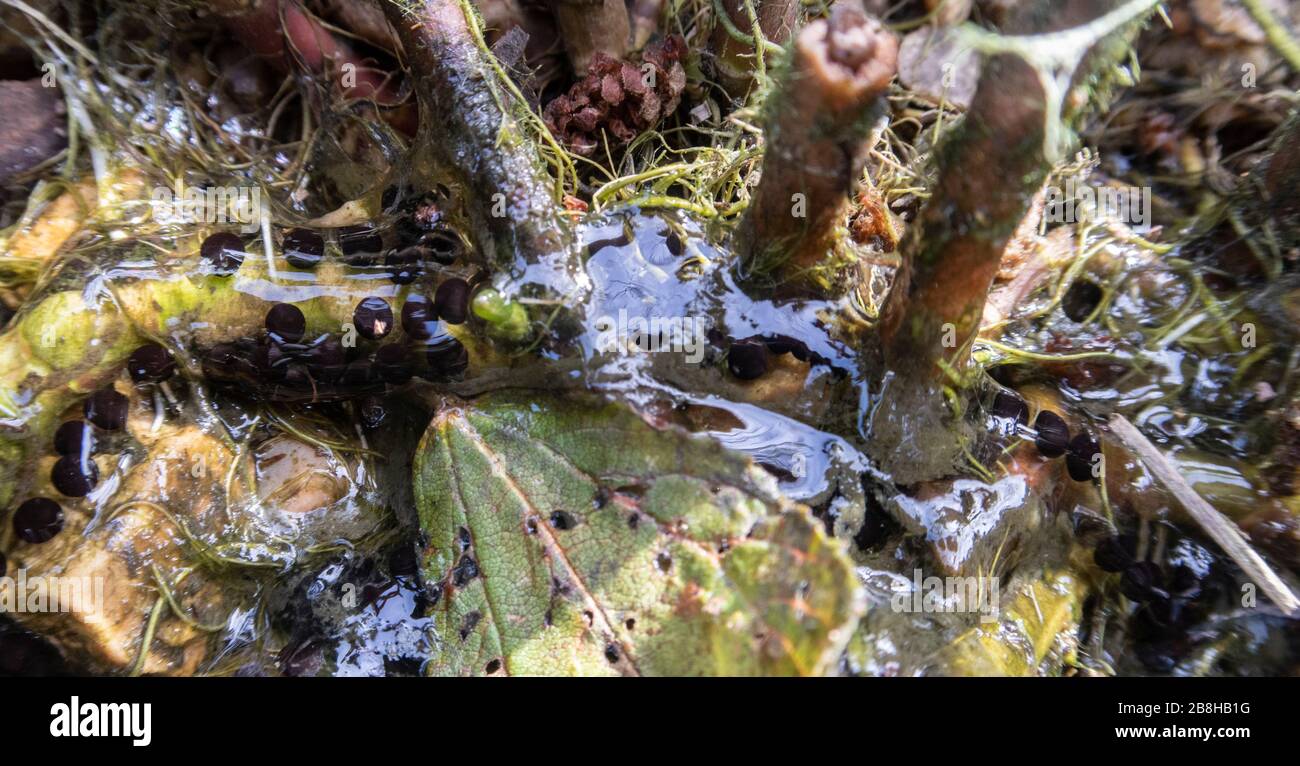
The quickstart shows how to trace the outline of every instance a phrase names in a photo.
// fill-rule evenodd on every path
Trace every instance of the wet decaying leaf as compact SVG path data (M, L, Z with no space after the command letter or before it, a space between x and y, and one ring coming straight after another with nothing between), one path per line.
M1048 677L1076 673L1085 663L1080 658L1087 650L1079 645L1086 598L1094 584L1078 558L1071 562L1049 561L1020 570L1008 578L945 580L937 576L916 574L916 585L926 584L919 590L891 575L865 568L861 570L871 592L871 606L846 649L839 671L848 675L891 676L961 676ZM944 599L960 594L970 608L953 608L936 601L928 607L921 606L927 598L935 598L938 592L929 588L947 582Z
M978 676L1036 676L1059 675L1076 648L1075 636L1081 619L1086 583L1076 574L1064 569L1047 571L1039 578L1026 581L1013 593L998 621L971 628L941 652L935 665L935 672L947 675Z
M415 465L415 489L421 523L428 538L424 570L433 603L431 611L440 643L426 669L431 674L557 674L694 675L819 674L831 667L858 620L860 599L848 558L805 509L780 497L771 479L745 458L685 432L656 430L622 406L588 398L564 399L506 393L444 408L426 432Z

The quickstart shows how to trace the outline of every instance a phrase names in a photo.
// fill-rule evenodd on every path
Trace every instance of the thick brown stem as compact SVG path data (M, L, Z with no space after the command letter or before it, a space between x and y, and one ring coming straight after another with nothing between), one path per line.
M939 181L903 247L904 258L882 313L879 330L886 363L892 371L938 380L966 365L989 290L1004 252L1043 183L1051 165L1046 133L1049 99L1038 72L1017 54L997 54L988 62L963 125L938 151ZM1067 128L1081 118L1089 102L1108 97L1104 76L1095 78L1127 50L1126 36L1117 34L1095 45L1073 73L1074 87L1064 100L1061 118ZM1008 23L1008 32L1048 33L1084 24L1121 5L1121 0L1073 0L1063 5L1055 0L1025 4Z
M1300 248L1300 114L1295 114L1279 129L1270 154L1264 164L1253 176L1261 181L1245 191L1248 199L1258 193L1263 204L1248 205L1244 208L1257 211L1255 215L1262 218L1261 225L1267 225L1275 232L1281 245L1286 248Z
M631 5L632 33L631 46L633 50L639 50L645 46L653 35L659 31L660 19L664 6L664 0L634 0Z
M887 365L896 372L908 367L937 378L941 373L940 362L959 368L969 356L969 342L977 331L987 296L1005 248L1050 169L1043 147L1046 114L1045 97L1036 71L1016 55L1002 54L988 62L962 129L938 152L939 178L929 203L923 209L904 244L904 257L881 316L879 331Z
M963 127L939 149L939 181L904 243L904 258L884 307L878 329L886 375L879 408L872 414L869 437L872 453L902 485L951 475L965 438L965 421L950 419L944 397L945 369L964 367L1001 254L1049 167L1043 153L1045 116L1044 95L1035 70L1017 56L1004 53L988 61Z
M710 43L715 56L715 69L718 80L730 96L741 97L751 86L755 69L756 44L753 40L753 22L747 11L744 0L720 0L719 5L735 31L730 30L724 20L716 19ZM760 30L765 39L776 44L785 44L795 29L799 4L794 0L753 0L753 5ZM738 39L737 30L750 41Z
M575 74L580 77L587 73L592 57L598 52L604 53L616 59L622 59L626 55L631 35L631 26L628 11L624 0L547 0L554 16Z
M1004 252L1049 172L1052 163L1047 120L1063 120L1066 130L1082 117L1088 103L1108 96L1106 72L1128 47L1122 33L1091 46L1076 67L1059 116L1049 114L1050 96L1038 71L1018 53L997 53L987 62L965 120L937 150L938 180L917 221L910 228L902 248L903 259L877 325L883 366L879 404L873 410L867 434L872 454L903 485L952 473L960 454L968 426L950 415L944 388L960 388L990 288ZM1006 31L1042 33L1075 27L1120 6L1123 0L1042 0L1019 6ZM1146 8L1131 0L1123 5L1134 19ZM1038 45L1065 45L1059 38Z
M841 221L858 171L858 148L879 96L887 89L895 71L898 47L895 37L856 6L843 1L835 6L830 19L811 22L796 37L791 64L779 80L779 90L769 104L765 135L767 142L762 176L739 232L744 271L748 277L783 282L811 277L810 271L825 260L832 247L836 225Z
M544 282L557 295L567 295L572 285L572 271L578 262L571 232L558 213L551 191L551 181L532 141L518 123L513 111L518 108L490 66L457 0L428 0L410 17L394 4L386 5L389 20L397 30L416 83L422 110L420 122L425 141L440 161L457 172L468 189L470 198L479 201L469 212L480 243L498 269L513 276Z

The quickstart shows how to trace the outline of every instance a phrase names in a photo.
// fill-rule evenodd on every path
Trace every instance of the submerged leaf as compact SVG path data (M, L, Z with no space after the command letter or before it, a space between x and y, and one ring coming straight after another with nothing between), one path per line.
M1075 665L1085 600L1092 591L1088 578L1081 574L1082 560L1050 564L1044 569L1029 568L1015 575L1004 589L999 577L988 578L923 576L919 570L915 573L916 587L911 587L901 575L863 568L871 591L877 595L846 649L841 673L863 676L1060 676ZM1074 555L1090 555L1090 550L1079 549Z
M943 674L970 676L1038 676L1059 675L1076 649L1077 635L1088 585L1077 575L1066 569L1044 572L1041 578L1028 580L1014 593L999 621L991 626L981 625L966 632L943 652L935 668Z
M426 669L433 674L563 674L692 675L820 674L835 660L858 621L861 600L849 559L805 509L781 497L772 479L745 458L703 438L674 430L657 430L620 405L591 398L559 398L503 394L444 409L427 430L415 464L415 488L421 524L429 538L423 570L434 601L431 611L438 645Z

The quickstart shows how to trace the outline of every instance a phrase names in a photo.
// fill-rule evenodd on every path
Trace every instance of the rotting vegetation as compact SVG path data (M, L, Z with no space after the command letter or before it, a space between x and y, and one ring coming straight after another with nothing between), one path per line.
M4 1L5 44L32 57L29 73L54 72L67 140L33 142L37 156L11 163L0 268L0 494L4 572L103 579L105 604L9 615L0 651L43 638L72 669L117 674L1260 674L1293 671L1300 548L1295 257L1300 248L1293 18L1206 15L1206 5L1128 0L961 4L970 18L915 2L550 2L544 10L501 1L144 3L134 7ZM1061 220L1048 200L1068 180L1118 193L1146 189L1155 227L1087 206ZM210 203L220 191L257 189L257 210ZM928 54L960 50L968 93ZM158 190L193 203L180 218L158 216ZM658 327L705 328L687 337L645 336Z

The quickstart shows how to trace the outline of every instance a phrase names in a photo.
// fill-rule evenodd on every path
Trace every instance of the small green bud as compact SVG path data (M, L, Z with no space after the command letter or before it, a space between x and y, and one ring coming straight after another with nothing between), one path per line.
M496 289L488 288L478 292L472 300L472 312L491 326L493 333L514 341L523 340L528 336L530 323L526 309L518 303L507 300Z

